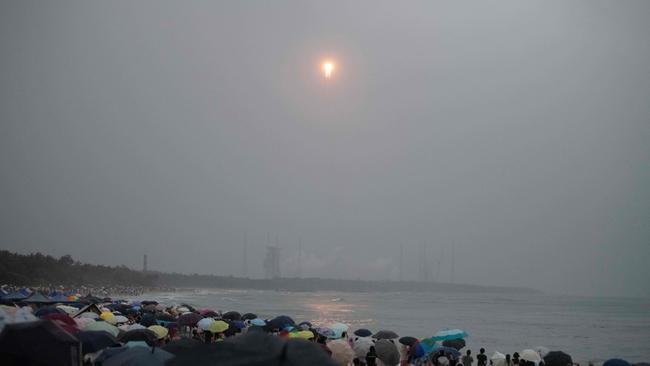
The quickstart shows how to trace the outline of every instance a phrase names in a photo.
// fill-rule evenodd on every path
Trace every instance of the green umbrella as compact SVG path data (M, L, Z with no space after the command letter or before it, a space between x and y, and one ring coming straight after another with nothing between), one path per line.
M86 331L105 331L109 333L115 337L117 337L119 333L119 329L116 327L106 322L102 321L99 321L88 324L83 330Z

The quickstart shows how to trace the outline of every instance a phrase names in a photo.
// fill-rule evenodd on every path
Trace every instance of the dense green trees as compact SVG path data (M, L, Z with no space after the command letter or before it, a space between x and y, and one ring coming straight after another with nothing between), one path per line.
M65 285L103 285L138 286L154 286L156 275L133 270L123 266L115 267L89 264L77 262L68 254L57 259L51 256L38 253L23 255L0 250L0 283L30 286Z

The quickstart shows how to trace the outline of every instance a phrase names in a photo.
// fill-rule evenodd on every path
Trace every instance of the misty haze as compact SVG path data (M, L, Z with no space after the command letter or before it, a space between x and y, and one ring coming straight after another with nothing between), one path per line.
M332 343L332 362L347 364L337 357L336 342L359 329L386 330L417 338L421 344L465 338L460 354L471 348L476 366L480 347L509 354L540 345L567 352L583 363L619 358L632 362L650 361L650 287L650 3L645 1L484 1L480 2L296 1L7 1L0 3L0 269L4 311L14 313L14 304L33 308L98 304L99 314L128 315L106 304L156 301L172 317L182 304L218 311L217 323L225 311L253 312L268 325L280 314L318 326L344 323L348 327L337 337L314 332L314 343L321 335ZM443 328L461 329L469 334L452 338L428 338ZM415 365L415 344L404 346L399 360ZM22 364L31 364L2 347L11 334L7 328L0 354ZM79 344L79 359L90 354L81 337L66 329ZM171 364L202 364L172 352ZM531 334L531 319L548 326L541 334ZM37 294L44 296L43 304L28 299ZM174 331L158 339L174 342Z

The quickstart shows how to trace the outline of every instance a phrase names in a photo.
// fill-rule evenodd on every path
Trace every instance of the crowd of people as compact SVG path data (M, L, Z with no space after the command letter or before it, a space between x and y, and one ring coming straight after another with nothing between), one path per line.
M82 296L78 293L63 293L61 287L46 293L34 291L23 297L23 289L4 288L0 310L0 357L4 364L29 365L193 365L209 364L232 365L331 365L402 366L412 365L447 366L574 366L570 355L560 351L551 351L542 347L509 354L495 352L489 356L481 349L474 360L471 350L465 349L465 332L457 329L438 332L434 336L422 339L398 334L390 330L352 329L344 323L321 325L307 321L297 322L286 314L264 319L252 313L222 312L215 309L199 309L187 304L165 304L154 301L127 301L92 295ZM607 366L630 366L622 360L612 360ZM77 349L78 361L71 359L68 348ZM37 353L30 343L37 338L40 343Z

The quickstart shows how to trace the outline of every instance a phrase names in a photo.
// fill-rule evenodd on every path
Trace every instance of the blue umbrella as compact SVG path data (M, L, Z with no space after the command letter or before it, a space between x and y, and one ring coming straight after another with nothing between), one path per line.
M440 341L456 339L462 339L468 337L468 335L465 331L458 329L446 329L438 332L428 339L430 339L434 341Z
M456 349L449 347L445 347L434 343L427 339L420 342L416 345L415 358L419 358L424 356L428 356L434 353L438 353L442 351L444 355L451 355L455 358L459 358L461 354Z

